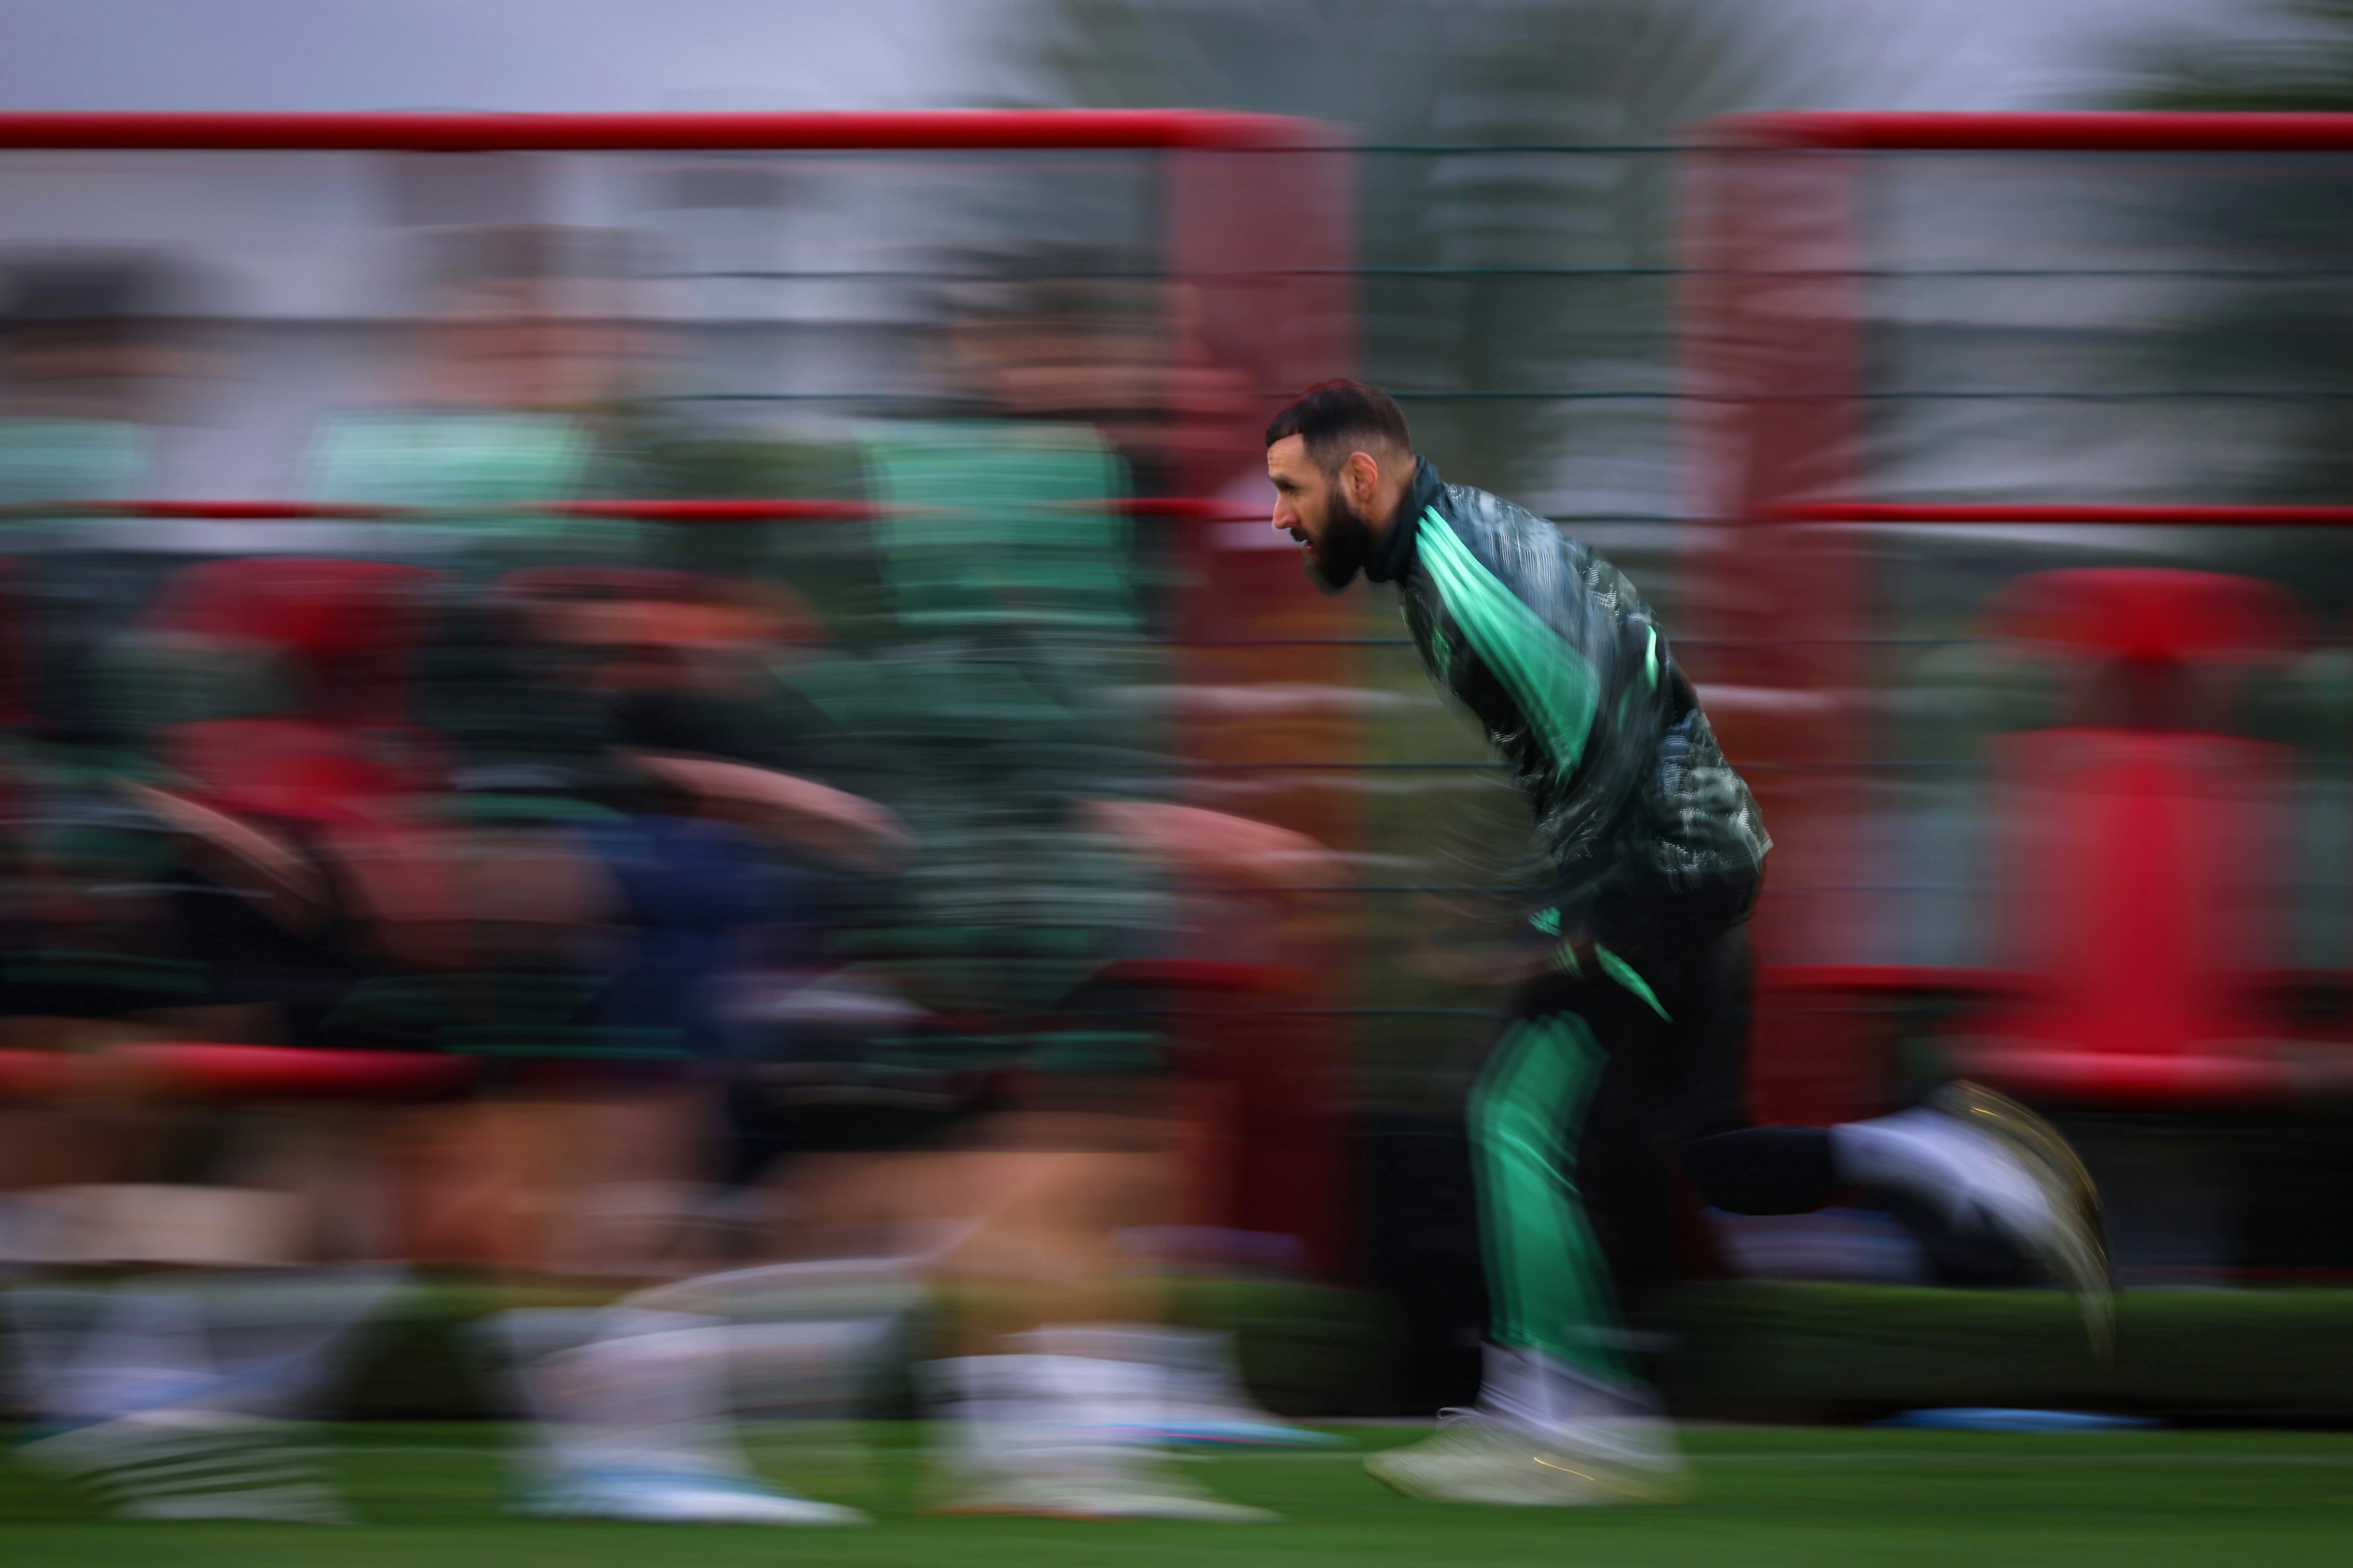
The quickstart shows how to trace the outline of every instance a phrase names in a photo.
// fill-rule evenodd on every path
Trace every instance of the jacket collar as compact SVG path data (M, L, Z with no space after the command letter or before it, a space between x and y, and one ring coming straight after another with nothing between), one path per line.
M1366 577L1379 584L1402 579L1415 559L1419 520L1425 510L1437 502L1444 484L1434 466L1425 458L1418 458L1413 480L1397 512L1391 518L1386 535L1377 542L1374 558L1366 567Z

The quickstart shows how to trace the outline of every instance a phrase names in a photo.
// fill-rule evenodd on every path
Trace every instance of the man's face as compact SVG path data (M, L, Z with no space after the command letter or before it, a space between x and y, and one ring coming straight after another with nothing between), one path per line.
M1346 587L1369 559L1373 542L1370 523L1347 493L1348 468L1333 476L1324 475L1308 454L1303 437L1293 435L1267 447L1268 472L1278 496L1271 525L1302 543L1309 575L1331 592Z

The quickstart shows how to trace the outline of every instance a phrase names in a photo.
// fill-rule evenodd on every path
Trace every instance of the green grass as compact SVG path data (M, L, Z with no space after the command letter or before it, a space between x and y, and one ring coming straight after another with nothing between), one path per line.
M817 1531L522 1522L500 1515L498 1428L481 1425L375 1425L341 1428L344 1479L369 1528L341 1531L236 1524L157 1525L110 1521L24 1468L0 1463L0 1563L171 1568L332 1564L373 1568L653 1568L657 1564L920 1564L926 1568L1324 1565L1563 1564L1565 1568L1855 1563L1988 1566L2344 1563L2353 1560L2353 1435L2199 1431L2028 1437L1811 1428L1700 1428L1686 1435L1702 1481L1698 1500L1677 1507L1510 1511L1415 1503L1383 1491L1345 1456L1217 1458L1187 1469L1227 1497L1278 1510L1288 1521L1268 1526L1189 1526L927 1518L915 1512L920 1468L906 1427L868 1427L863 1444L763 1441L755 1450L765 1469L816 1494L860 1504L881 1517L871 1529ZM1365 1448L1411 1438L1410 1430L1355 1428L1348 1436Z

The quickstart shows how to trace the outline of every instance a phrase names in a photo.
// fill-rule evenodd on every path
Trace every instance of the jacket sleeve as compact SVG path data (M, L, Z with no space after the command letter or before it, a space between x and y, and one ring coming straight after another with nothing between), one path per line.
M1459 529L1435 510L1423 519L1418 550L1462 634L1518 708L1541 763L1542 778L1522 777L1534 790L1539 834L1558 863L1607 861L1614 847L1627 842L1658 754L1659 739L1672 699L1662 648L1647 608L1622 574L1565 539L1554 526L1481 492L1469 494Z
M1546 549L1557 536L1481 526L1471 517L1461 532L1434 508L1419 521L1419 556L1465 640L1514 700L1545 754L1556 786L1575 773L1591 744L1605 694L1616 683L1616 618L1592 603L1566 548ZM1482 548L1474 551L1465 532Z

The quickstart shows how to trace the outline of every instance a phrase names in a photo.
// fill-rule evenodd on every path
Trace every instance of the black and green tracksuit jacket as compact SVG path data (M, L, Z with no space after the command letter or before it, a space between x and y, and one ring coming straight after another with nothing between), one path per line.
M1587 925L1605 899L1756 884L1770 843L1751 793L1723 755L1695 694L1648 607L1623 574L1543 518L1477 489L1445 483L1427 459L1419 461L1411 488L1368 568L1368 577L1398 586L1410 635L1431 677L1478 720L1531 804L1538 838L1556 876L1542 925L1567 932Z

